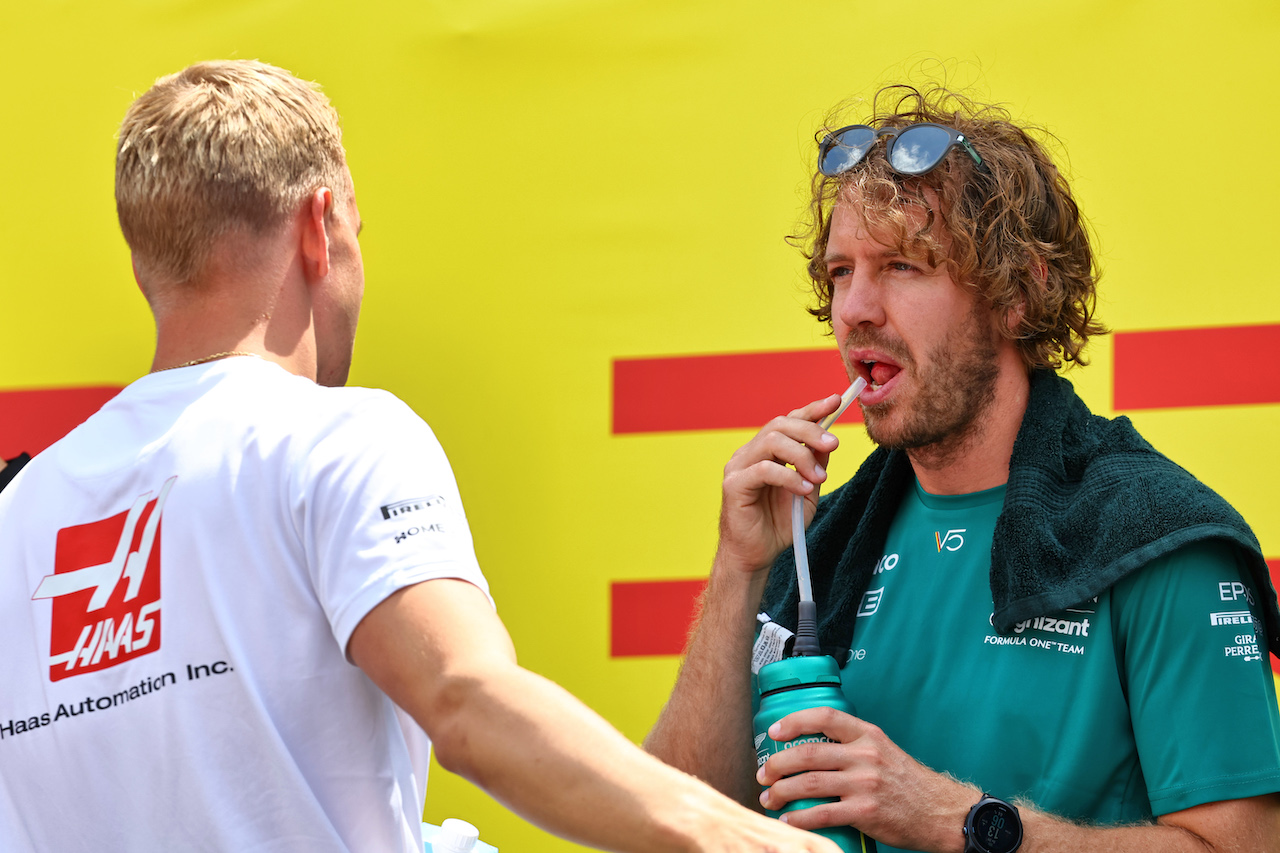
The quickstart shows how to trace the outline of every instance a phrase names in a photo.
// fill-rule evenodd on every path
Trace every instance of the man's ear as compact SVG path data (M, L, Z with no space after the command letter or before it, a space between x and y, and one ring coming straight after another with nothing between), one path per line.
M147 290L143 284L136 253L130 251L131 262L131 266L135 282L139 289L146 298Z
M131 250L130 254L132 271L136 285L149 306L155 307L153 301L153 289L151 280L145 276L141 268L137 254Z
M1008 330L1012 333L1016 335L1025 317L1026 309L1025 297L1015 305L1008 309L1004 314L1004 321Z
M1005 312L1004 317L1007 329L1012 333L1016 333L1025 318L1027 304L1025 294L1019 301ZM1027 271L1034 280L1035 285L1043 289L1047 285L1048 269L1046 261L1037 255L1033 255L1028 263Z
M1038 255L1032 258L1030 270L1037 283L1043 287L1046 285L1048 276L1048 267L1046 261Z
M311 280L321 279L327 276L329 269L329 244L326 225L328 215L334 203L332 191L326 187L319 187L309 197L301 213L302 223L301 246L306 276Z

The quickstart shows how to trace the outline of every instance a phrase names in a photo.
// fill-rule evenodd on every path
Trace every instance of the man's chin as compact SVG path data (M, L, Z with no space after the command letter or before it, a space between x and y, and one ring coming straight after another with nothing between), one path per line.
M864 422L868 437L880 447L889 450L917 450L938 445L950 438L950 434L921 429L919 424L895 422L890 412L877 416L875 412L864 412Z
M886 402L871 406L861 406L864 424L868 437L878 445L890 449L900 449L897 444L902 425L893 424L892 405Z
M882 418L877 418L864 412L864 420L867 436L878 446L891 450L902 449L900 430L896 430Z

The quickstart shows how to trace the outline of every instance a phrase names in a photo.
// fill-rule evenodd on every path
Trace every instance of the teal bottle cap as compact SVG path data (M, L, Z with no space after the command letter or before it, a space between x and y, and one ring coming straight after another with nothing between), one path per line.
M759 689L761 694L796 686L823 683L840 684L839 668L835 659L827 655L817 655L786 658L766 665L759 670L758 677Z

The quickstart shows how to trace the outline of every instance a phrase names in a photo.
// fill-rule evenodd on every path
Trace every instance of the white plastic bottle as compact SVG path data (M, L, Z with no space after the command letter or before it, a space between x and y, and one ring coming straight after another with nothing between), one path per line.
M451 818L443 821L442 825L437 828L425 823L423 827L426 853L496 853L496 848L478 841L479 832L474 825L459 819Z
M443 821L440 832L433 843L433 853L471 853L478 840L479 833L476 827L469 823L459 819L451 818Z

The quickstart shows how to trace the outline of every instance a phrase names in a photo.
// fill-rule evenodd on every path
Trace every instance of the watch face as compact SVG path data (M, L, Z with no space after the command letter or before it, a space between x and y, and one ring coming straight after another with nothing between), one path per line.
M973 819L974 839L982 848L990 853L1005 853L1016 849L1021 839L1021 827L1020 822L1010 809L1001 803L987 803L978 809Z

